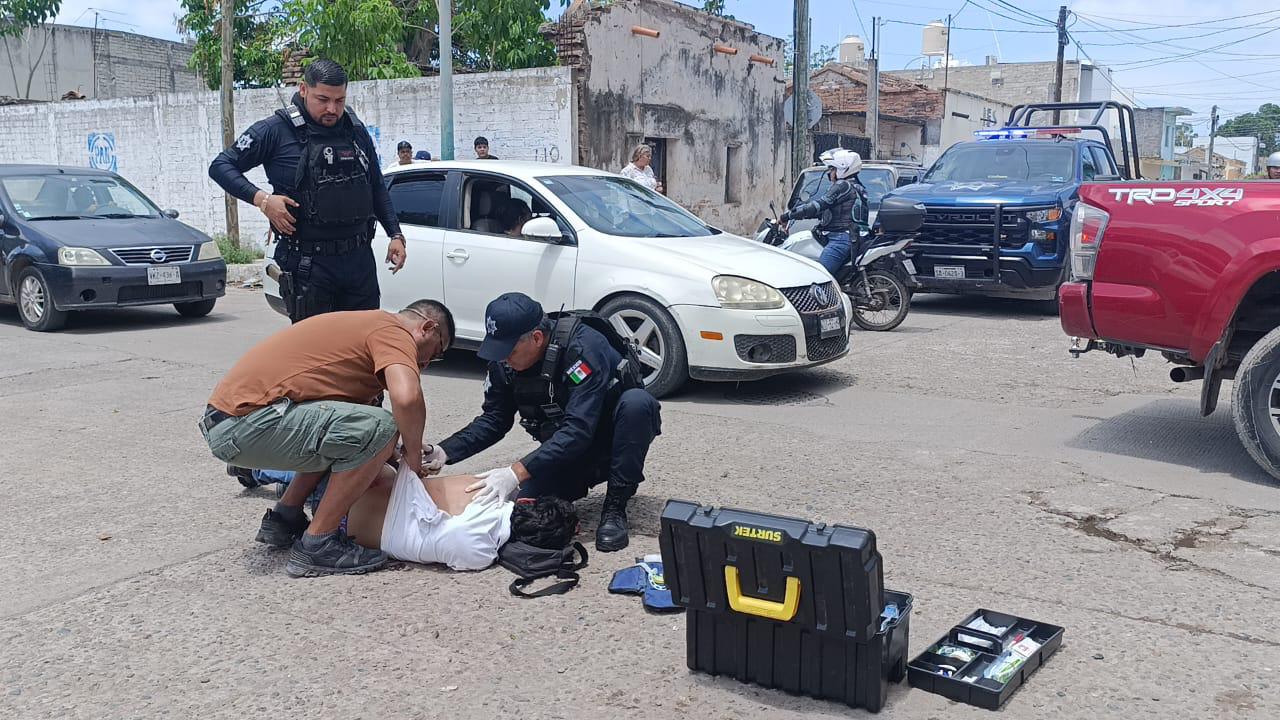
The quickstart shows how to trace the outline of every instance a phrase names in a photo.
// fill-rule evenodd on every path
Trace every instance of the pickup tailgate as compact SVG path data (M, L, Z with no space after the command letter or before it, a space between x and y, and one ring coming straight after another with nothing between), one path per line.
M1094 275L1090 283L1068 283L1060 297L1064 327L1069 333L1137 345L1188 352L1199 361L1222 333L1240 299L1256 277L1247 270L1267 241L1280 235L1280 182L1132 182L1128 183L1092 183L1081 186L1080 200L1107 212L1110 217L1100 243ZM1083 303L1088 322L1080 318ZM1092 333L1073 332L1091 327Z

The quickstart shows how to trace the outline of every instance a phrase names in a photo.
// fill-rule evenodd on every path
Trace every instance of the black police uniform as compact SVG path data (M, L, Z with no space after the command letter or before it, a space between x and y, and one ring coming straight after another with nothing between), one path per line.
M660 404L642 387L629 387L617 370L622 358L602 334L580 322L570 335L550 382L542 377L542 364L518 374L504 362L490 362L481 415L461 430L439 444L453 465L494 445L512 429L517 411L521 416L521 424L541 445L521 461L532 477L521 485L521 497L557 496L570 501L584 497L590 487L607 480L609 495L623 501L630 498L643 478L644 459L653 440L660 432Z
M310 119L300 96L295 94L291 105L252 125L235 143L217 156L210 165L209 176L231 195L251 204L259 189L243 173L261 164L275 194L286 195L300 204L288 210L296 219L293 236L277 236L275 259L282 272L281 293L294 322L329 311L378 309L380 305L376 260L370 246L375 216L390 237L401 232L383 177L373 142L364 126L349 108L335 127L327 128Z

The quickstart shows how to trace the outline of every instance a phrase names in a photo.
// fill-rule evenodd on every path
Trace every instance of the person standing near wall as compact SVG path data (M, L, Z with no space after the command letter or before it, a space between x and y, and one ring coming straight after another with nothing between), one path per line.
M656 177L652 168L652 148L646 144L640 144L633 149L631 162L622 169L620 174L647 188L660 193L665 192L662 184Z

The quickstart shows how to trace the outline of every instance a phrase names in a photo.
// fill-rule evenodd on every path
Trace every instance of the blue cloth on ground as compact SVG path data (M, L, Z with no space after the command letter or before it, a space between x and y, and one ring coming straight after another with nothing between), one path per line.
M616 571L609 585L609 591L613 593L642 595L643 604L646 609L657 611L678 611L683 609L672 600L671 594L664 581L662 562L642 562Z

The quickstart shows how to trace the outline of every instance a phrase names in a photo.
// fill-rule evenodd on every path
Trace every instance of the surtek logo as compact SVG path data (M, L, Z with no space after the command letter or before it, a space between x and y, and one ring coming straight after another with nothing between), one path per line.
M1181 189L1169 188L1112 188L1108 189L1115 199L1130 205L1141 203L1149 205L1171 203L1176 207L1199 206L1211 207L1232 205L1243 198L1244 194L1243 188L1233 187L1217 188L1194 187Z
M735 537L772 543L781 544L783 539L781 531L741 525L737 525L733 527L732 535Z

